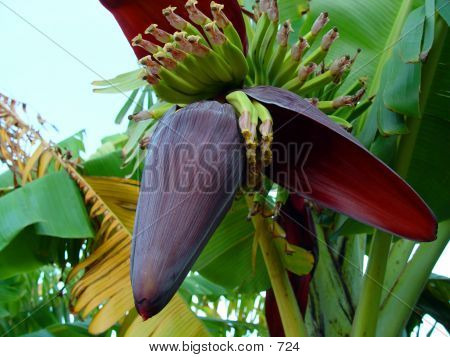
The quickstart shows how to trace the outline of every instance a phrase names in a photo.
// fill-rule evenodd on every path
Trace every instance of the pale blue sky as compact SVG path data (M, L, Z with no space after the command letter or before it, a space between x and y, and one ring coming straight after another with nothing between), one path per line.
M88 153L92 153L98 145L102 137L123 130L124 126L120 127L114 124L114 118L127 97L121 94L93 94L91 82L102 77L109 78L126 71L137 68L135 56L111 14L96 0L63 1L59 0L0 0L0 31L2 44L0 52L0 92L27 103L32 111L41 113L44 118L58 127L60 134L48 133L53 141L58 141L85 127L87 133L86 144Z
M126 123L121 126L114 124L114 118L127 98L122 94L93 94L91 82L96 79L113 77L118 74L137 68L136 59L132 50L111 14L96 0L63 1L59 0L0 0L0 32L1 40L0 65L0 92L27 103L31 111L41 113L44 118L58 127L59 133L50 132L45 136L56 142L82 129L86 129L87 136L85 142L88 155L99 146L101 138L124 130ZM436 274L449 275L448 261L450 253L448 246L434 270Z

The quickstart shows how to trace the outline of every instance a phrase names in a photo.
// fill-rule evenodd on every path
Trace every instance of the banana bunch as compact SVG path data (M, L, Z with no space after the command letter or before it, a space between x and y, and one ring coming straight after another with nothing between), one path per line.
M324 29L330 20L327 12L323 12L316 18L308 32L304 29L309 13L309 8L302 9L301 16L303 21L295 42L292 40L293 32L290 19L280 23L277 4L277 0L259 0L253 8L253 17L250 40L249 50L246 57L249 65L249 70L245 82L248 86L259 85L270 85L283 88L293 92L303 97L311 98L311 103L317 103L318 108L326 108L327 112L332 112L344 107L354 107L361 98L361 93L364 94L365 83L361 80L358 81L359 87L351 86L345 94L335 98L333 97L349 74L352 66L360 52L360 48L352 58L348 55L329 61L327 57L330 47L339 37L339 31L335 26L324 33ZM323 103L315 98L322 98Z
M182 105L202 100L220 97L233 90L256 85L271 85L289 90L301 96L312 98L312 102L329 112L348 106L355 106L360 95L355 95L359 88L352 87L349 92L337 98L333 97L347 77L359 51L351 58L347 55L331 61L326 60L331 45L339 38L339 30L334 27L325 32L324 29L330 20L327 12L321 13L308 31L304 29L309 12L307 7L300 13L303 20L296 42L292 41L293 31L290 20L280 23L277 0L260 0L255 3L253 15L247 20L249 45L246 53L238 32L224 13L224 5L211 1L210 6L211 12L207 15L197 8L197 0L189 0L184 4L190 19L185 19L176 13L176 7L169 6L161 12L174 30L172 34L159 28L157 24L151 24L145 32L156 40L155 43L144 38L139 33L132 41L132 45L141 47L150 54L139 60L143 68L138 77L147 81L161 100L170 103ZM322 98L323 103L313 98ZM266 151L266 162L270 155Z
M188 0L185 5L189 19L181 17L171 5L161 12L175 32L169 33L159 28L157 24L150 24L145 33L156 39L155 43L145 39L139 33L132 41L132 46L139 46L149 53L139 61L143 67L138 76L150 84L164 105L154 113L146 112L135 114L129 118L136 121L159 117L174 104L183 105L206 99L225 98L234 108L239 118L238 123L246 145L248 170L247 175L247 187L258 189L261 185L261 169L272 163L272 119L268 109L261 104L248 98L240 89L257 85L270 85L288 90L306 98L340 125L347 129L351 128L350 120L354 119L371 105L373 97L360 102L365 93L366 80L361 77L343 91L338 89L347 78L360 50L352 56L346 55L332 60L328 59L329 49L339 37L339 30L334 27L324 30L330 19L327 12L323 12L314 20L310 29L305 29L309 12L308 8L303 9L301 16L303 21L296 39L292 38L294 31L289 20L280 22L277 0L257 0L252 13L247 13L247 35L249 44L246 50L237 31L224 12L224 5L211 1L210 6L211 11L208 15L197 9L197 0Z
M132 41L132 45L140 47L150 53L139 61L144 68L138 75L150 84L159 98L164 101L177 104L188 104L204 99L213 98L231 89L241 87L249 69L243 50L243 45L238 33L223 11L223 5L211 1L211 18L204 14L196 7L197 1L189 0L185 6L191 22L183 18L176 13L176 8L169 6L163 10L163 14L175 31L171 34L159 28L157 24L151 24L144 33L153 36L157 43L144 39L140 33Z

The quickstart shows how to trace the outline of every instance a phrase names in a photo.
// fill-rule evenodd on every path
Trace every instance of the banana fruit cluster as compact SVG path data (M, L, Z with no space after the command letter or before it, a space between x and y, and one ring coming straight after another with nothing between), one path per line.
M155 38L155 42L144 39L139 33L132 41L132 45L141 47L149 53L139 61L143 67L139 75L150 84L161 101L174 104L183 105L206 99L225 98L235 109L239 118L239 126L246 145L248 170L247 181L249 188L261 186L261 169L271 163L272 121L269 111L260 103L251 100L239 89L260 85L270 85L288 90L306 98L314 105L333 118L347 107L355 107L364 95L366 83L365 79L358 79L337 97L338 88L348 76L360 50L352 56L346 55L330 61L327 57L330 47L339 37L339 30L334 27L328 30L324 30L329 21L328 13L324 12L317 17L308 31L302 26L296 39L291 38L293 31L290 20L280 23L277 0L257 0L251 13L247 13L248 18L247 25L248 49L244 47L239 34L224 12L224 5L211 1L209 15L197 9L197 0L188 0L185 5L190 20L178 15L175 7L169 6L161 12L174 30L171 34L159 28L157 24L151 24L145 32ZM153 116L149 112L136 114L130 119L141 120ZM365 110L373 98L369 98L352 111ZM306 10L301 16L306 18L309 14ZM168 104L161 107L165 110L171 108ZM163 113L157 113L160 118Z
M151 24L145 32L155 38L159 44L143 39L139 33L133 40L131 45L141 47L150 54L140 59L143 69L140 74L153 88L159 98L170 103L187 104L195 102L199 100L213 98L232 89L242 87L245 78L249 70L242 43L238 33L223 11L223 5L211 1L211 18L202 13L196 6L197 0L188 0L185 6L192 23L177 15L175 7L168 7L163 10L163 14L175 31L171 34L158 28L158 24Z

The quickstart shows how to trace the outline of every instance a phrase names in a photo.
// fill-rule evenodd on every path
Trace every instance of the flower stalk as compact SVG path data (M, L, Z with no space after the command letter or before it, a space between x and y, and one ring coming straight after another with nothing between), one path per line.
M287 272L282 263L277 250L272 241L272 234L268 229L264 218L260 215L254 215L251 219L255 229L255 233L262 252L265 263L267 268L273 291L275 295L286 337L303 337L307 336L307 331L296 300ZM246 199L250 209L253 205L252 199L247 196Z

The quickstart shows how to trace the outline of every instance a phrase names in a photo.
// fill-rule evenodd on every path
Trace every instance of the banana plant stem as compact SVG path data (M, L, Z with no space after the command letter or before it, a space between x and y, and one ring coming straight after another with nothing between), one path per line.
M438 237L436 241L420 245L416 253L406 266L381 308L379 319L379 325L377 329L377 334L381 336L399 336L409 317L414 312L414 308L428 280L433 268L449 241L450 233L450 220L439 223L438 232Z
M378 318L379 309L383 288L386 266L392 237L388 234L380 231L376 231L372 239L372 244L367 269L364 277L362 290L356 312L352 328L352 336L365 337L375 336Z
M278 252L273 242L272 234L268 229L264 218L260 215L256 215L252 217L252 222L255 228L256 238L260 246L277 303L282 323L286 337L303 337L307 336L307 331L297 302L286 270L283 265ZM246 195L247 203L251 208L252 200Z

